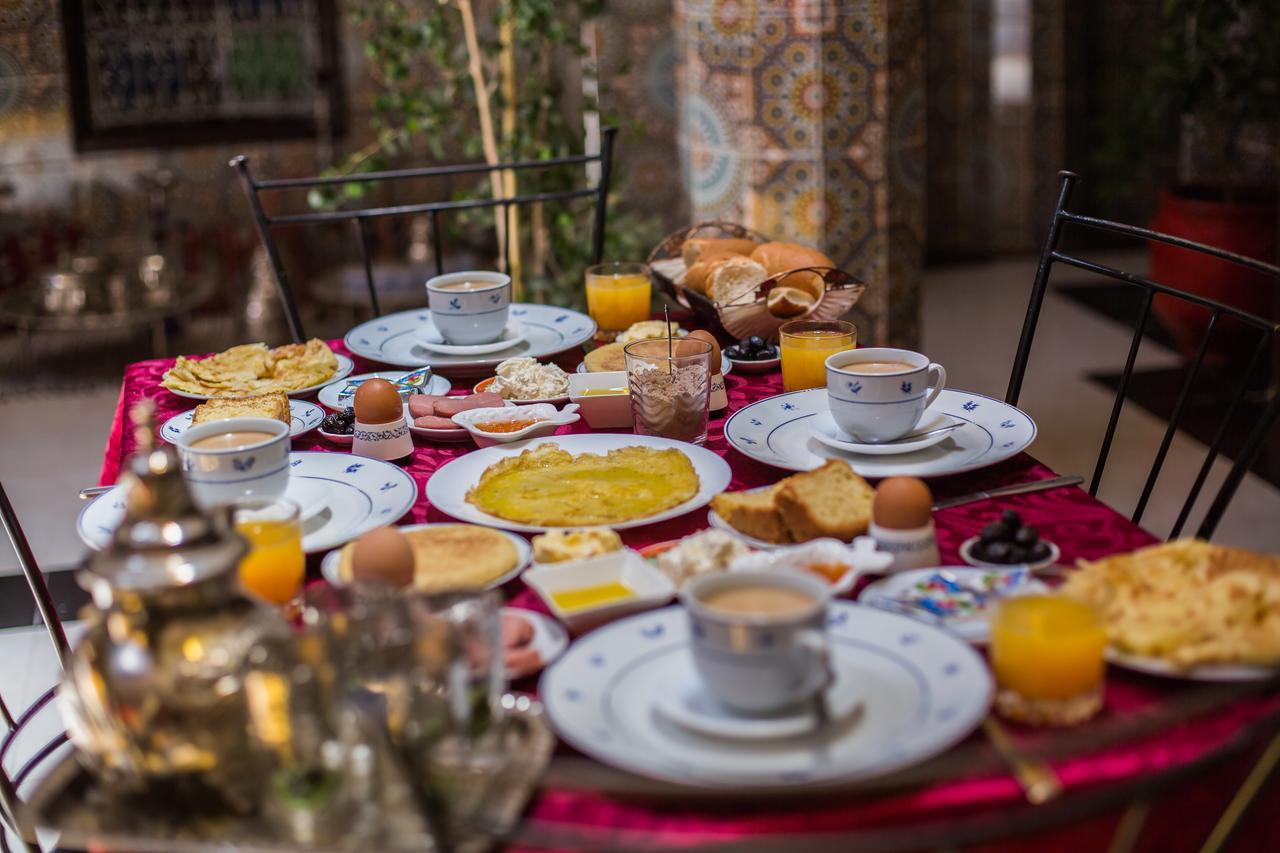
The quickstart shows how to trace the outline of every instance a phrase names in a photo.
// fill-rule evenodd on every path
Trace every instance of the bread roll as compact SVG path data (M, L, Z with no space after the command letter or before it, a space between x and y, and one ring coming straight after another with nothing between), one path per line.
M800 267L835 267L834 262L820 251L800 244L784 242L761 243L749 256L764 267L770 276ZM780 284L801 290L811 295L815 300L820 299L825 289L825 285L821 277L813 273L801 273L784 278Z
M707 252L715 252L721 254L727 254L748 255L761 244L754 240L743 238L692 238L685 241L682 247L682 255L687 266L691 266L695 263Z
M790 318L800 316L813 308L817 300L809 293L793 287L785 286L778 286L769 292L767 299L767 306L770 313L779 318Z
M725 305L750 302L752 291L769 276L762 265L743 256L736 256L721 260L711 273L708 280L707 294L717 305Z
M698 261L688 268L685 275L683 287L706 295L708 282L711 273L725 258L742 256L722 252L717 250L703 252Z

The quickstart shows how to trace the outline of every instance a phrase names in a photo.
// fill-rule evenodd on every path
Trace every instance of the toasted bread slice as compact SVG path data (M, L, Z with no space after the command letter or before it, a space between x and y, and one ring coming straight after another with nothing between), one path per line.
M843 461L829 460L826 464L812 471L791 476L780 482L774 499L780 514L795 541L802 542L821 537L831 537L847 542L868 531L875 490Z
M776 484L770 487L757 490L721 493L712 498L711 506L720 517L733 528L746 535L772 543L780 544L792 541L790 534L775 504L775 496L780 484Z
M277 419L286 424L290 424L291 420L288 397L284 392L273 392L267 394L251 397L229 398L215 398L196 406L192 421L194 425L236 417L260 417Z

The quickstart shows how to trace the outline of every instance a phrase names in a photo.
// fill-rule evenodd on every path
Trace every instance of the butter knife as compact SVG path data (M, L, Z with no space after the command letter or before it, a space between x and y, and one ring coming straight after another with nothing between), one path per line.
M976 501L999 497L1032 493L1057 488L1078 485L1084 481L1081 475L1064 475L1058 477L996 488L986 491L980 491L936 502L933 506L934 511L953 507Z

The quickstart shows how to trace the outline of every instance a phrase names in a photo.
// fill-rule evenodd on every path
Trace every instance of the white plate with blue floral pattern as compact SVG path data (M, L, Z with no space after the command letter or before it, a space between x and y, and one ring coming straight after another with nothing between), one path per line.
M663 718L656 706L677 675L689 666L689 624L684 608L673 607L641 614L611 624L579 638L543 676L538 690L554 728L570 745L600 761L640 775L686 785L733 789L752 789L819 785L878 777L922 762L964 739L986 716L993 692L992 679L981 657L967 643L940 629L891 613L837 600L830 605L828 627L834 666L849 670L863 701L860 712L812 733L762 741L735 740L697 733Z
M472 375L491 374L495 366L506 359L521 356L539 359L554 355L585 343L596 332L596 324L588 315L554 306L514 302L510 307L511 320L519 323L524 335L524 339L496 354L448 355L433 351L422 344L422 338L432 339L439 336L432 322L430 311L424 308L390 314L363 323L350 330L343 342L351 352L375 362L408 368L430 365L436 370L456 375Z
M289 404L291 420L290 427L290 437L296 437L317 428L325 418L325 410L320 406L309 402L291 398ZM165 441L176 444L177 440L192 424L195 410L189 410L168 419L160 428L160 436Z
M843 459L861 476L874 479L893 476L939 477L978 469L1006 460L1027 448L1036 439L1036 424L1026 413L997 399L970 392L948 389L941 392L925 416L943 415L965 424L931 446L908 453L874 456L844 451L818 439L813 432L818 416L829 412L826 388L778 394L738 410L724 423L724 433L730 444L747 456L770 465L794 471L809 471L832 459Z
M404 470L390 463L343 453L315 452L294 452L290 454L291 478L313 479L327 488L324 507L303 521L303 548L308 554L330 550L375 528L395 522L412 507L417 497L417 484ZM106 546L124 514L123 488L118 486L96 498L82 511L77 521L77 533L89 548L100 550Z

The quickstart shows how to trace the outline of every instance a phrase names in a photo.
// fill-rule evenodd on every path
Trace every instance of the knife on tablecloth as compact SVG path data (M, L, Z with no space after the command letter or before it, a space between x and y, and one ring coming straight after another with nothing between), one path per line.
M1084 481L1081 475L1064 475L1058 477L1030 482L1000 487L985 491L980 491L936 502L933 506L934 511L953 507L976 501L999 497L1031 493L1055 488L1078 485Z

